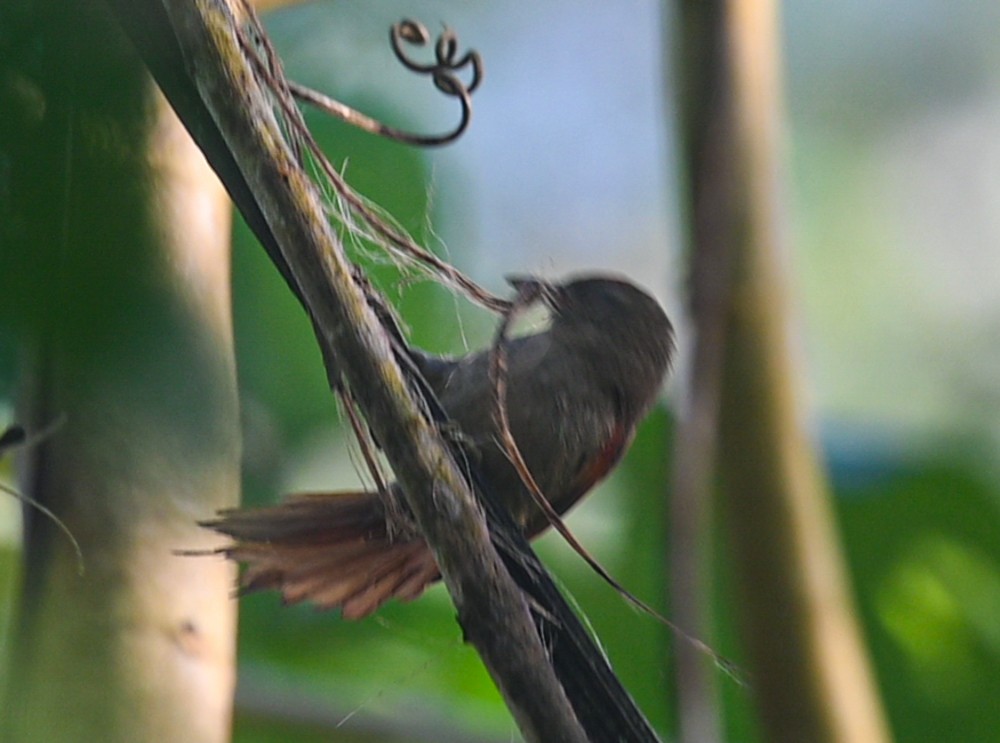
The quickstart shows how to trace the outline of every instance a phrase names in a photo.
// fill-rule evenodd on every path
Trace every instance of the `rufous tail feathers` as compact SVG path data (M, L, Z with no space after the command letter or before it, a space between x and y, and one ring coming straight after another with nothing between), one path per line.
M437 565L425 542L418 538L391 538L387 533L385 514L379 497L372 493L318 493L297 495L278 505L256 509L222 511L217 519L202 524L233 539L234 543L218 551L247 566L240 581L244 591L275 589L281 592L286 603L296 603L307 600L324 609L341 608L345 619L358 619L369 615L391 598L407 601L417 598L428 585L440 577Z

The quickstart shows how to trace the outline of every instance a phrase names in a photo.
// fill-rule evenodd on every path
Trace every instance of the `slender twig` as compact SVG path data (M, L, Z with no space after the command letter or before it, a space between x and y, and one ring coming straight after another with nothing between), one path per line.
M15 424L11 425L0 434L0 456L11 450L35 446L48 438L64 425L66 417L61 415L43 428L29 435L22 426ZM16 489L0 483L0 492L4 492L17 500L41 513L56 525L59 530L66 536L74 551L77 565L77 574L82 577L85 573L84 557L79 542L66 523L42 502Z
M17 424L11 425L0 434L0 453L13 448L22 444L26 441L27 435L23 427Z
M366 467L373 479L377 492L383 495L388 494L388 488L375 456L370 436L359 416L356 405L352 397L347 394L340 393L341 398L356 440L361 451Z
M12 424L0 434L0 454L15 448L25 448L37 445L50 437L66 424L66 416L63 414L58 416L42 428L29 434L20 424Z
M383 123L324 94L289 80L289 90L298 99L367 132L415 146L441 146L454 142L465 132L471 122L472 112L471 94L480 84L483 74L482 60L478 52L470 51L458 58L457 38L452 30L446 26L435 45L435 62L431 64L420 64L409 58L403 48L404 42L419 46L426 45L431 37L423 25L408 19L393 25L390 32L392 48L399 61L408 69L419 74L430 75L439 91L450 97L457 98L461 106L461 120L452 131L438 135L422 135L406 132ZM455 74L465 67L471 68L471 81L467 84Z

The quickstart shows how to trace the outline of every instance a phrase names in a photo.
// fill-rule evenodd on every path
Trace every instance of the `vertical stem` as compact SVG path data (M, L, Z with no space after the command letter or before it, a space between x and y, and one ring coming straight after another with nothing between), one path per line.
M863 645L837 540L835 521L812 442L804 426L806 414L797 395L798 378L790 357L788 283L781 261L785 245L780 195L780 121L779 42L776 2L727 0L725 19L733 84L738 232L735 238L733 301L728 330L722 404L720 449L726 482L723 504L733 539L755 694L768 741L887 741L889 736Z
M724 9L722 1L681 1L674 31L666 46L679 45L677 83L680 89L680 117L687 188L691 248L690 269L690 308L693 325L693 351L676 433L671 496L669 554L672 618L686 631L708 641L712 633L709 615L712 531L712 508L722 377L731 287L731 273L735 216L732 96L727 44L722 22ZM678 697L678 740L682 743L705 743L720 740L718 700L714 680L717 672L709 659L690 643L679 639L675 644Z
M12 246L26 268L17 283L25 301L17 320L35 349L25 379L24 423L35 427L65 415L65 425L27 457L24 490L60 516L81 544L83 573L67 538L36 512L26 512L24 577L0 737L10 741L183 741L221 743L229 738L234 669L235 603L228 597L233 577L225 563L174 555L176 549L210 546L195 520L238 501L239 437L230 311L228 253L229 207L223 191L100 2L36 2L40 43L25 47L46 50L42 63L25 74L45 101L44 116L6 143L26 234Z
M726 484L721 502L733 537L754 691L769 741L883 741L889 738L852 607L829 501L810 441L802 425L805 414L795 394L796 378L789 355L787 281L778 258L784 243L778 144L781 137L777 17L775 2L720 0L706 3L682 2L680 16L682 118L689 178L692 233L692 302L696 333L690 395L678 435L671 555L676 620L693 631L703 634L709 498L716 444ZM694 741L718 739L711 680L702 661L682 646L678 651L681 740Z

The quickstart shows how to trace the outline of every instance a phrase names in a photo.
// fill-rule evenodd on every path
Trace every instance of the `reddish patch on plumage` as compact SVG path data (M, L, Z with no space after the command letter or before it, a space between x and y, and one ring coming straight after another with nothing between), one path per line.
M619 423L614 428L609 438L595 456L588 461L575 478L572 485L558 503L553 503L554 507L561 513L569 508L599 482L604 479L618 463L629 446L634 435L634 430Z

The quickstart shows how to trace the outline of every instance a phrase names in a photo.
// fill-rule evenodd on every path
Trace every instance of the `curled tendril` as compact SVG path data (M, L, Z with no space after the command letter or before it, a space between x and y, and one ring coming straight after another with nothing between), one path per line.
M414 72L431 75L435 86L446 95L462 97L475 91L482 79L482 61L478 52L472 50L459 57L457 37L452 29L445 26L435 45L435 62L428 64L421 64L409 58L403 48L403 42L416 46L425 46L430 40L430 35L424 25L409 19L405 19L392 26L390 33L392 48L398 60L408 69ZM472 79L467 85L455 74L467 66L471 67Z
M394 54L403 66L416 73L431 76L435 87L445 95L458 98L461 106L461 120L453 131L439 135L418 135L395 129L361 113L323 94L296 83L289 83L289 90L297 98L366 131L417 146L441 146L452 142L462 135L470 123L472 111L471 95L481 82L483 74L482 60L478 52L471 50L460 56L457 35L446 25L435 43L435 61L424 65L407 56L404 45L425 46L430 42L430 34L422 24L405 18L390 28L390 40ZM467 85L457 74L467 67L471 68L471 80Z

